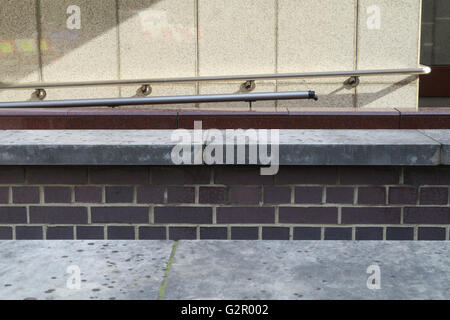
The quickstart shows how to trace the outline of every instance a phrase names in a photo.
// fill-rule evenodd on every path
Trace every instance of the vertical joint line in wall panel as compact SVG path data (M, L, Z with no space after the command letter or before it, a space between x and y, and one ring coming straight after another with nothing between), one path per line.
M149 211L149 220L150 224L154 224L154 206L150 206Z
M217 224L217 207L213 206L215 207L212 207L212 224L215 225Z
M119 9L120 11L119 4L119 0L115 0L115 9L116 29L116 38L117 48L116 52L117 58L117 78L121 80L121 57L120 50L121 52L120 35L120 24ZM122 88L123 87L119 86L119 97L122 97Z
M275 8L274 12L275 18L275 47L274 45L275 51L275 60L274 73L277 74L278 72L278 56L279 46L278 42L279 36L279 5L278 0L275 0ZM278 92L278 80L275 80L275 92ZM275 108L277 111L278 107L278 100L275 100Z
M47 240L47 226L42 226L43 238L45 240Z
M433 18L432 35L432 39L433 43L435 43L436 29L436 18L437 14L436 9L437 5L436 7L435 1L433 1ZM431 59L431 63L433 66L435 59L435 48L433 44L432 48Z
M383 230L382 240L386 240L387 227L385 226L384 225Z
M413 230L414 230L413 240L418 240L418 226L416 225Z
M16 226L12 226L12 240L16 240Z
M322 225L321 230L320 240L324 240L325 236L324 238L325 230L325 226L324 228Z
M354 225L352 228L352 240L356 240L356 228Z
M199 0L194 0L194 14L195 20L196 42L195 49L196 53L195 64L195 76L198 77L200 73L199 70ZM199 95L200 93L199 86L200 86L199 82L196 82L196 94ZM201 104L197 103L196 102L195 107L195 108L199 108Z
M450 227L447 227L446 234L446 239L450 241Z
M104 230L104 240L107 240L108 238L108 230L106 225L103 226Z
M138 188L135 184L133 187L132 185L133 191L133 204L137 204L137 188Z
M354 66L354 70L358 70L358 49L359 43L358 39L359 35L359 9L360 7L359 0L354 0L356 1L355 10L355 24L354 35L355 53ZM354 105L354 109L358 107L358 87L356 87L354 93L354 97L353 101Z
M88 224L91 224L92 222L91 206L87 206L88 218Z
M39 69L39 81L43 83L43 69L42 54L41 45L42 35L41 22L41 18L40 1L36 0L35 3L36 24L37 32L37 40L36 38L37 44L38 57Z
M101 186L102 190L102 203L106 203L106 186L102 185L104 186Z
M8 204L12 204L13 203L12 194L12 186L9 186L8 189Z
M77 240L77 228L75 224L73 227L74 240Z
M354 187L353 203L355 205L357 205L358 201L358 191L359 187L357 186Z
M231 228L229 224L227 227L227 240L231 240Z
M162 203L167 204L168 202L168 187L166 186L164 186L164 199L163 201L165 201Z
M293 228L291 225L289 228L289 240L293 240Z
M198 224L196 227L196 239L199 240L200 240L200 227Z
M138 225L135 225L134 228L135 240L139 240L139 229Z
M262 240L262 226L258 226L258 240Z

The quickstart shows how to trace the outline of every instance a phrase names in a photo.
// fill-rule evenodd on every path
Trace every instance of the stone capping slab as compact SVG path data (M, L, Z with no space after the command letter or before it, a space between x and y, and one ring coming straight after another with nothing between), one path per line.
M171 151L177 143L170 140L173 130L1 130L0 135L0 165L174 165L171 159ZM280 165L342 165L425 166L450 165L449 144L450 130L396 130L279 130L279 141ZM184 130L192 135L194 130Z

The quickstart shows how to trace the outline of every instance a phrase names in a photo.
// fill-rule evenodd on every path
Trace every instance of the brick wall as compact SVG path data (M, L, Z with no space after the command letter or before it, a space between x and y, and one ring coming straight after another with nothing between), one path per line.
M246 166L154 167L17 167L0 167L0 239L227 239L358 240L449 240L450 216L449 192L450 178L450 167L281 167L277 176L259 176L259 168Z

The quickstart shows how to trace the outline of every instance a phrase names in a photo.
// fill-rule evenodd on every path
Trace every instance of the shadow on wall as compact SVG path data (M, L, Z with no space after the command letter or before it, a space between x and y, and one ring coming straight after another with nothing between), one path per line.
M58 78L64 78L64 73L67 72L66 78L74 78L82 76L94 80L88 73L99 75L104 79L119 79L119 65L118 61L119 53L111 55L111 50L118 51L120 40L118 31L115 27L119 25L119 9L121 23L161 1L157 0L128 1L133 4L128 6L127 1L117 0L5 0L0 0L0 56L1 84L19 82L53 81ZM83 61L87 58L100 61L97 71L92 69L92 63L84 63L88 67L83 69ZM71 61L65 61L64 72L58 64L58 60L72 54ZM144 29L147 22L144 15L140 20ZM95 46L91 46L89 42L100 39Z

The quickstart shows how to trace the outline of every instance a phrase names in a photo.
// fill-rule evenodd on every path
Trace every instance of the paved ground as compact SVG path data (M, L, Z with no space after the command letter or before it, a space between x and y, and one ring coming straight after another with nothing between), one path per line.
M167 241L0 241L0 299L322 299L450 299L450 242L306 241ZM368 276L367 269L371 265L380 267L380 289L368 289L367 284ZM80 288L76 289L76 273L80 271Z

